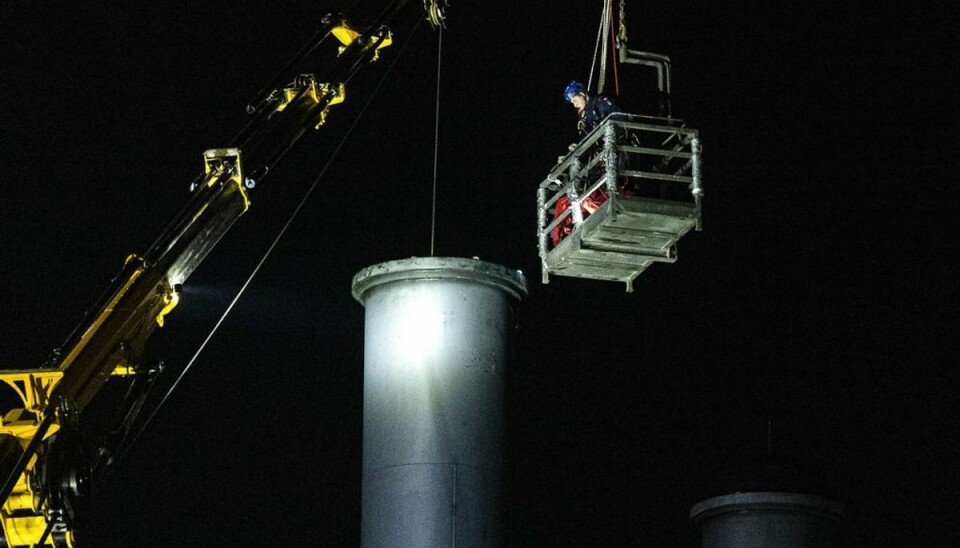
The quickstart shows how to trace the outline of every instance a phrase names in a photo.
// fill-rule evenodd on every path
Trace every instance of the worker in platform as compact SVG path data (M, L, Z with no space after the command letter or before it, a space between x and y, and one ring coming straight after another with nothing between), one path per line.
M620 108L614 100L602 95L591 96L583 84L577 81L570 81L564 91L564 99L577 110L579 116L578 125L579 134L581 139L587 135L610 114L620 112Z
M579 135L581 140L589 134L609 115L620 111L619 107L615 101L603 95L592 96L583 84L577 81L570 81L564 89L564 99L576 109L579 117L577 126ZM585 217L597 210L608 198L605 188L600 188L582 200L581 205ZM554 228L551 235L554 247L558 246L562 239L571 233L573 229L573 221L572 216L568 216L558 226ZM570 201L565 195L557 201L554 212L554 218L558 217L570 207ZM570 145L572 150L576 145Z

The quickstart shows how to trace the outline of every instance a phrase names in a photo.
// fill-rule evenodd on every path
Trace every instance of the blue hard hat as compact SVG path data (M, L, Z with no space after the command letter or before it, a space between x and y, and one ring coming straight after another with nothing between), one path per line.
M566 87L564 91L564 97L567 103L571 102L574 97L580 94L586 94L587 92L585 86L579 82L574 80L569 82Z

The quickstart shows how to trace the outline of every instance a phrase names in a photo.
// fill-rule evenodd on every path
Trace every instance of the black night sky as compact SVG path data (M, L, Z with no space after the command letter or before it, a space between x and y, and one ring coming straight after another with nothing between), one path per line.
M822 11L797 1L766 3L626 2L630 47L672 57L674 114L700 130L705 154L704 230L681 239L677 263L652 266L626 295L621 284L558 278L541 286L536 244L536 187L576 135L574 111L560 98L566 81L587 78L602 3L476 2L450 0L448 29L443 34L436 255L477 257L524 270L531 292L521 308L520 345L509 377L507 452L510 538L513 546L700 546L686 512L703 498L737 491L786 490L824 494L847 504L846 547L955 546L960 452L955 357L957 192L956 124L946 117L957 97L947 85L956 72L956 7L942 17L926 8L838 3ZM188 282L182 303L152 340L149 358L167 364L161 394L186 365L353 122L384 72L408 44L314 194L226 321L115 474L99 488L94 514L81 540L98 547L242 546L353 546L359 544L363 310L350 296L350 279L359 269L383 261L430 254L437 36L425 23L411 36L410 17L395 28L396 44L356 80L321 132L310 132L253 194L253 206ZM185 200L205 149L224 146L245 122L244 105L315 32L324 14L344 7L336 2L70 2L13 0L0 7L0 367L34 368L62 341L131 253L144 251ZM643 110L646 79L623 69L622 104ZM360 0L349 13L370 19L385 2Z

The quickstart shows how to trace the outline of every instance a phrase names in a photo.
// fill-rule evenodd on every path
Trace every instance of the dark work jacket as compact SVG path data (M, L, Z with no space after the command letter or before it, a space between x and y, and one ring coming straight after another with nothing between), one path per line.
M579 136L582 139L587 135L609 115L616 112L620 112L620 109L616 102L605 96L592 96L588 100L578 123Z

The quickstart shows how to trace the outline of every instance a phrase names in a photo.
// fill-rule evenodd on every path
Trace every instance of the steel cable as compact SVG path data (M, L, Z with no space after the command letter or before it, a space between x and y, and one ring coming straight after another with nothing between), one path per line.
M602 41L600 59L600 71L598 77L598 94L603 94L604 88L606 81L607 69L608 45L609 31L610 3L605 1L602 17L601 27Z
M601 15L601 22L599 27L596 41L591 63L591 67L587 81L587 88L588 92L591 90L593 79L594 70L596 65L597 55L602 39L603 28L605 23L605 11L603 11Z
M439 136L440 96L442 47L443 27L440 25L438 35L437 71L436 96L435 117L435 136L434 151L433 174L431 217L430 257L434 256L435 245L436 212L438 160Z

